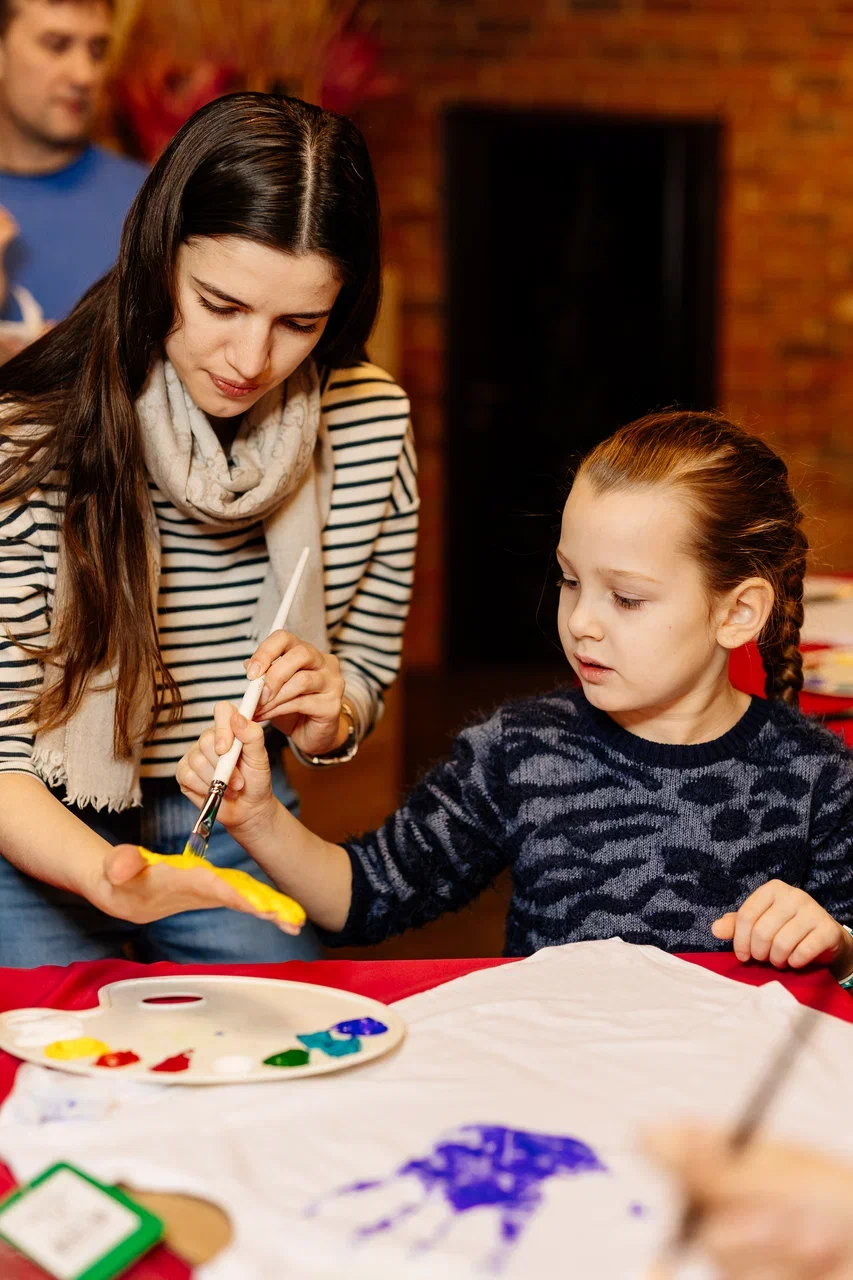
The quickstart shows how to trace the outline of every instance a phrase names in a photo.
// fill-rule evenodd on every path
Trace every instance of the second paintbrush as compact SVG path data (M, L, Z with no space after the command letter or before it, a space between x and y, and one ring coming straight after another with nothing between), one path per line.
M220 757L207 796L185 847L184 854L204 859L219 808L242 750L242 743L236 738L231 748ZM309 555L309 547L305 546L302 552L275 617L269 634L284 627L297 592ZM249 720L253 719L265 682L265 674L249 682L239 708L240 713Z

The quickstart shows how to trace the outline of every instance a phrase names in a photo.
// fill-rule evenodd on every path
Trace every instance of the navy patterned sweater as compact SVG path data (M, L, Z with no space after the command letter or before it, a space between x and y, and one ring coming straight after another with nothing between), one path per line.
M580 690L568 689L507 705L456 738L450 758L432 769L380 829L345 844L353 869L352 905L343 931L323 936L331 945L371 944L468 904L508 866L514 888L507 920L505 954L520 957L545 946L613 936L670 950L728 949L710 933L711 922L772 877L805 889L841 922L853 922L853 756L838 738L785 705L754 698L741 720L721 738L700 745L661 745L633 736L588 703Z

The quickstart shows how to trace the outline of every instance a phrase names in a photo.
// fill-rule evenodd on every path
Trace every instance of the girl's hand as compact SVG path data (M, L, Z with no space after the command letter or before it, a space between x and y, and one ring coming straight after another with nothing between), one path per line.
M278 803L272 793L270 766L261 726L248 720L229 702L216 703L214 728L206 730L195 745L186 752L176 771L176 778L182 792L199 808L204 803L220 756L230 749L236 735L244 746L219 809L218 818L235 837L247 832L260 833L270 824L272 814Z
M350 727L341 710L344 688L339 661L334 655L322 652L288 632L280 630L269 635L245 664L248 678L254 679L265 673L265 685L255 716L255 720L270 721L307 755L322 755L333 750L345 741Z
M808 894L779 880L771 880L752 893L736 912L728 913L713 923L712 931L718 939L732 939L735 955L743 962L753 959L769 962L778 968L800 968L816 961L829 965L842 978L853 969L853 938Z
M109 849L104 858L103 873L92 899L100 909L113 916L139 924L149 923L183 911L225 907L274 922L285 932L298 936L299 929L283 922L276 917L253 909L245 898L201 863L196 867L182 869L163 863L148 865L135 845L124 844Z
M701 1213L696 1243L711 1259L726 1280L853 1280L853 1168L810 1152L773 1144L755 1143L735 1155L728 1149L726 1136L685 1125L648 1132L643 1143L646 1152L675 1178L688 1201L695 1204ZM666 1266L655 1273L661 1278L672 1274Z

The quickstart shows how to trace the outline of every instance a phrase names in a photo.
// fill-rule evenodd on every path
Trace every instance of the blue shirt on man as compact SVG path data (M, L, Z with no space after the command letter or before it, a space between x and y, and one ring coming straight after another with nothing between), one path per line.
M6 251L5 266L9 289L1 318L19 320L20 312L11 289L22 285L37 300L47 321L58 321L69 313L85 291L115 263L122 225L130 205L146 175L145 165L92 144L72 163L56 172L28 175L0 171L0 204L8 209L20 226L20 233Z

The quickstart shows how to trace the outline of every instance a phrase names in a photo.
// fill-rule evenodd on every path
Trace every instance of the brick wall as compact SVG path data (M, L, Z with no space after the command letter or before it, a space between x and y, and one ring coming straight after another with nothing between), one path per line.
M445 105L460 102L579 107L617 112L721 118L728 125L724 160L721 398L723 406L751 428L766 434L787 457L809 510L809 533L825 568L853 569L853 199L853 0L371 0L389 69L406 85L398 97L359 113L370 140L382 190L388 258L402 267L404 296L403 378L414 404L424 497L424 522L417 595L407 646L410 664L427 668L440 662L443 581L442 510L443 362L440 117Z

